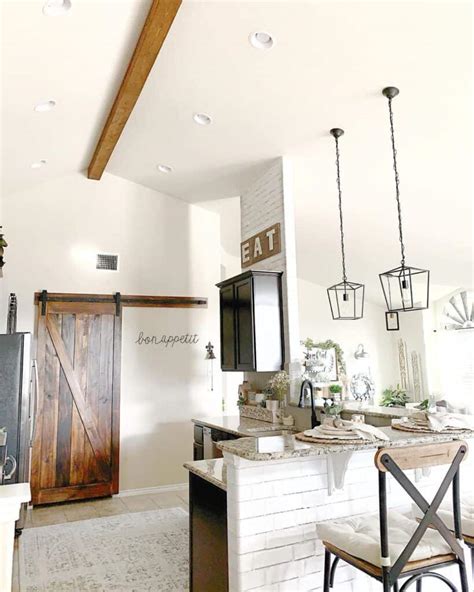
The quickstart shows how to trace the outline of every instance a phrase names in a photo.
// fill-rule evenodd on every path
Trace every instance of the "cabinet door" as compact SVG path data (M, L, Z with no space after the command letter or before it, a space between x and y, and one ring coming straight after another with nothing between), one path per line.
M235 307L236 329L236 369L244 371L253 371L255 368L255 353L253 307L253 282L251 277L235 284Z
M220 296L221 330L221 370L236 370L235 339L235 326L234 303L234 286L230 285L222 288L221 287Z
M195 443L194 442L193 449L193 459L194 461L203 460L204 458L203 446L201 444Z

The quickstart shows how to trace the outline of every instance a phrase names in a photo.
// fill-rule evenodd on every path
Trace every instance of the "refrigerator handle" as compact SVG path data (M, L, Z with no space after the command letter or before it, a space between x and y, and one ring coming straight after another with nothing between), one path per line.
M9 472L4 473L3 478L5 481L11 479L15 473L17 468L17 462L14 456L10 455L8 455L6 460L7 464L9 461L11 465L11 468Z
M33 444L33 440L35 435L37 414L38 389L39 387L38 374L37 363L36 359L33 360L34 376L33 401L33 412L30 411L30 448Z

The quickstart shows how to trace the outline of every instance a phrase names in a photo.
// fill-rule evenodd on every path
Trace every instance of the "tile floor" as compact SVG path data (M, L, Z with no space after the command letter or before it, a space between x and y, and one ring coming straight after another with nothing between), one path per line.
M146 511L171 507L181 507L188 511L189 498L187 489L177 491L119 497L115 496L111 498L91 500L37 507L29 510L26 522L25 528L39 527L95 518L105 517L120 514ZM15 541L15 550L13 570L13 581L12 592L19 592L18 547L19 540L18 537Z

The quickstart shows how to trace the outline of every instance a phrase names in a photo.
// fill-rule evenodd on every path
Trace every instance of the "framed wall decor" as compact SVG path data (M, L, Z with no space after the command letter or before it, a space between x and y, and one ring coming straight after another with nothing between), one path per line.
M316 347L306 353L306 361L305 365L308 372L319 382L332 382L338 379L336 348L322 348Z
M389 331L398 331L399 329L399 316L397 312L395 312L387 311L386 313L385 311L386 330Z

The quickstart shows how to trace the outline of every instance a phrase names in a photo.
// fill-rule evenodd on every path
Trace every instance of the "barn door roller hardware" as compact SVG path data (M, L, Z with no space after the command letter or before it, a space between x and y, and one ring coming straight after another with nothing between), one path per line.
M116 307L116 316L119 317L121 313L121 296L120 292L116 292L114 296Z
M119 292L113 294L80 294L58 293L50 293L46 290L35 293L35 304L41 304L41 315L46 316L47 302L60 302L111 303L116 305L116 315L120 316L122 307L180 308L207 308L208 303L207 298L199 297L161 296L137 295L123 295Z

